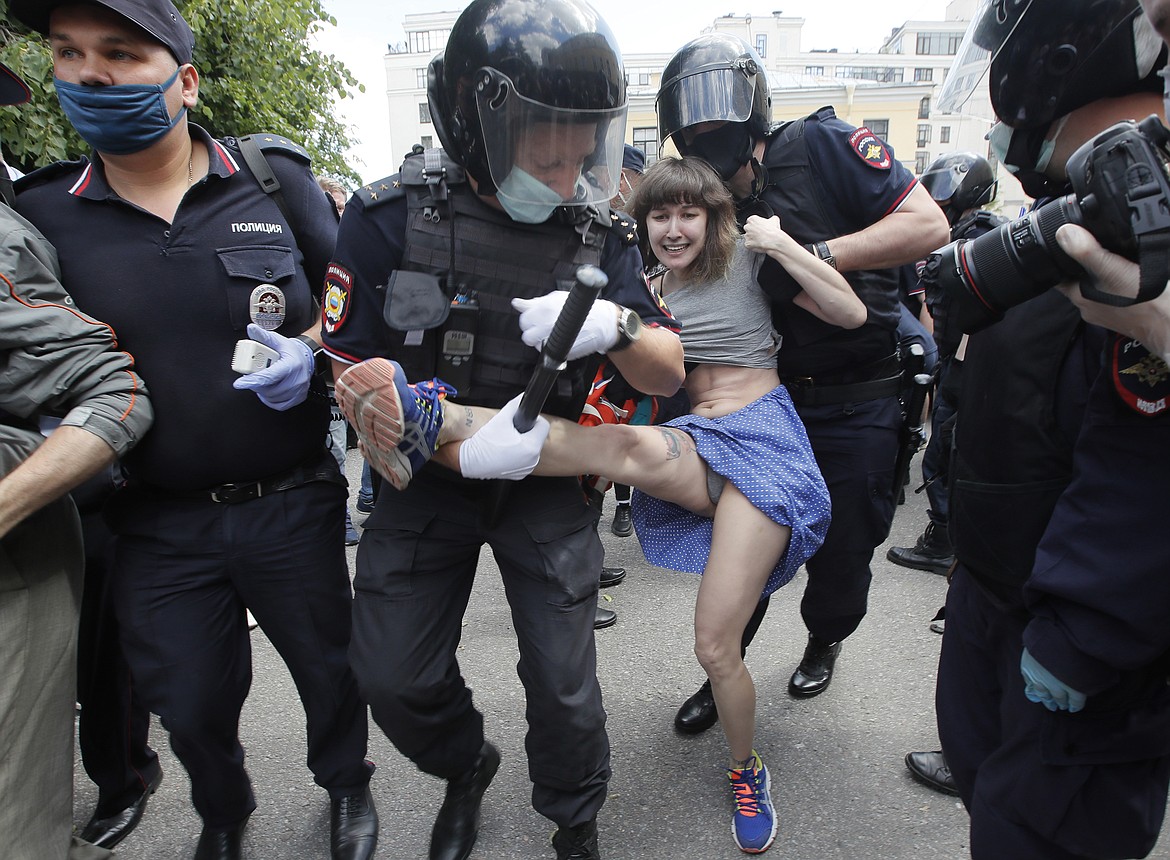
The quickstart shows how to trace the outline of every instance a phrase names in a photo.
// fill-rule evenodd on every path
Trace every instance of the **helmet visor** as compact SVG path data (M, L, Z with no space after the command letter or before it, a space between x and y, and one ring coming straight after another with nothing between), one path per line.
M936 111L946 114L971 114L991 119L992 115L987 90L987 76L993 54L1003 43L1022 17L1032 0L1023 0L1021 11L1012 14L1012 21L1006 17L1003 0L982 0L974 13L935 103ZM982 93L974 97L982 85Z
M755 89L754 76L745 75L744 69L726 67L707 69L675 79L661 88L656 100L656 106L660 135L663 141L686 128L700 123L716 121L745 122L751 118Z
M961 185L966 172L955 163L930 168L919 177L921 183L936 202L944 202L952 198Z
M553 191L563 204L591 204L609 200L616 192L620 183L626 118L626 103L611 109L571 109L551 107L520 95L508 77L493 69L482 69L492 82L476 89L476 100L483 136L486 159L492 182L512 199L524 203L548 203ZM525 182L506 182L514 171L523 175Z

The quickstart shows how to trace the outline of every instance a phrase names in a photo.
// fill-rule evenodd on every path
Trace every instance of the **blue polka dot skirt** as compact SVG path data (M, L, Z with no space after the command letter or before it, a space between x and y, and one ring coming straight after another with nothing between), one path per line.
M787 547L770 575L762 595L768 595L792 580L800 566L821 547L830 522L830 499L803 425L783 385L732 414L716 418L687 415L667 423L688 433L694 439L698 453L713 471L729 480L760 510L777 523L791 527L792 533ZM702 574L708 560L714 522L667 501L634 491L632 519L646 559L654 565L679 571Z

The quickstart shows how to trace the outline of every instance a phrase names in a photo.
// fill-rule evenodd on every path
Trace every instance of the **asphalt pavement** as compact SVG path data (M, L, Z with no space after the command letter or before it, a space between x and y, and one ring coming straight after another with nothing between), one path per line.
M868 617L844 646L830 690L811 700L792 699L786 684L801 655L807 635L798 613L805 572L778 592L747 659L758 690L757 747L772 773L772 793L779 820L777 839L766 856L791 860L961 860L968 857L967 814L958 801L912 781L902 762L906 751L937 748L933 693L940 638L928 624L945 597L946 581L939 575L900 568L885 560L887 546L912 544L926 523L924 495L912 495L898 511L889 542L875 552ZM676 709L704 678L692 652L692 620L698 577L651 567L643 558L636 537L617 538L608 531L613 509L608 503L600 525L608 564L627 567L627 579L601 596L619 614L616 626L597 632L599 675L608 716L613 773L608 800L599 817L601 855L608 860L671 858L726 860L743 857L730 838L731 801L725 775L726 746L718 727L698 737L679 736L671 726ZM524 748L524 694L515 672L518 651L496 564L485 550L468 612L458 659L504 761L483 802L483 824L471 860L551 860L555 855L549 843L554 825L533 811ZM239 729L258 802L244 838L249 860L328 860L329 801L306 768L304 714L287 670L260 629L253 632L254 680ZM431 823L443 797L443 785L401 756L371 721L369 757L378 767L371 783L381 820L378 860L426 858ZM186 860L193 855L201 824L190 803L190 784L156 720L151 733L166 775L137 830L117 848L123 860ZM93 808L97 793L77 762L75 820L80 829ZM1170 860L1170 840L1164 834L1151 858ZM351 451L348 470L354 487L360 462ZM352 571L357 548L348 550Z

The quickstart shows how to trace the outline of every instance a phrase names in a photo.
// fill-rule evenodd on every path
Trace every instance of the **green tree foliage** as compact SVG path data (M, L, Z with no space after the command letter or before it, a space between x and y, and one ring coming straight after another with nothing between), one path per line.
M195 65L200 74L200 98L190 117L214 136L241 135L253 132L273 132L303 144L313 157L316 172L360 181L359 175L344 162L343 153L355 143L350 130L335 114L336 101L350 97L351 88L364 89L340 60L313 47L308 37L320 27L337 25L319 0L174 0L196 34ZM7 0L0 0L0 59L27 81L33 94L30 103L17 107L0 107L0 136L8 162L26 170L57 160L89 153L89 148L72 129L59 108L52 82L52 61L45 41L8 17Z

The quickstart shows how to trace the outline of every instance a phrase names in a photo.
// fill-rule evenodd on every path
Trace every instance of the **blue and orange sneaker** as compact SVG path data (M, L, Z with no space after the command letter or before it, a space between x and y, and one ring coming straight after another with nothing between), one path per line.
M727 771L733 795L735 810L733 815L732 834L737 846L745 853L761 853L767 850L774 840L777 827L776 818L770 796L770 775L754 749L746 767Z

